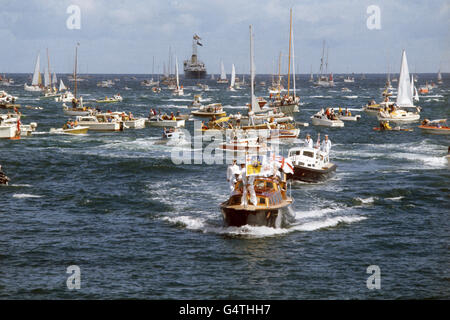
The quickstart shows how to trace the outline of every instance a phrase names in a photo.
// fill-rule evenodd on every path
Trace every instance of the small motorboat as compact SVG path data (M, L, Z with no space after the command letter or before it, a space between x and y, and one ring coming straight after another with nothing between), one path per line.
M425 119L424 119L419 127L422 131L426 133L437 134L450 134L450 128L447 123L447 119L440 119L429 121L431 120Z
M313 125L319 126L336 127L344 127L344 122L337 117L338 116L331 114L333 115L327 116L322 110L311 116L312 121L311 121Z
M87 126L82 126L78 125L71 127L69 127L65 125L63 128L52 128L50 129L50 133L55 134L65 134L74 135L87 134L89 127Z
M361 115L352 115L351 112L342 112L337 114L338 119L342 120L343 121L358 121L361 117Z
M159 115L155 115L157 116L152 116L146 120L146 124L153 127L184 127L185 125L185 120L171 119L167 116L167 118L164 118L166 117Z
M288 154L288 158L292 163L294 167L294 174L288 174L288 179L296 180L305 182L314 183L324 181L328 179L334 175L337 166L329 161L329 154L316 148L304 147L289 148Z
M124 100L120 94L117 94L112 97L104 97L106 98L101 100L97 100L94 102L99 103L111 103L120 102Z
M223 109L222 105L219 103L213 103L215 104L210 104L205 106L201 106L198 110L195 110L191 112L192 115L198 117L203 117L210 118L217 117L217 118L226 116L226 112Z
M287 185L286 180L272 177L257 176L246 178L246 185L242 180L235 183L235 188L229 199L224 202L220 205L225 225L239 227L246 225L257 226L265 226L275 228L281 228L289 225L294 221L295 217L289 210L290 205L293 203L293 199L287 195ZM244 190L248 188L251 191ZM243 196L246 198L244 202Z

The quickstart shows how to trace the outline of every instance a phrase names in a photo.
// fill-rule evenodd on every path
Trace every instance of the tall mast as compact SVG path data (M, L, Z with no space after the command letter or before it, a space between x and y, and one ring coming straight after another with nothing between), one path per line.
M51 79L50 63L49 59L48 48L46 49L47 53L48 67L48 76L50 80L49 83L50 81L49 85L51 88L51 81L52 77Z
M325 51L325 40L323 40L323 47L321 60L320 69L320 75L319 79L323 74L323 66Z
M292 54L292 61L293 79L293 93L294 99L296 96L296 81L295 62L295 55L294 44L294 40L293 27L291 27L291 32L292 38L291 36ZM292 24L292 8L291 10L291 26ZM298 64L297 66L297 74L298 72Z
M76 45L75 63L74 76L74 82L75 80L74 89L74 96L76 100L77 94L77 49L78 45Z
M288 95L289 97L290 85L290 69L291 65L290 61L291 53L291 45L292 27L292 7L290 10L290 26L289 43L289 47L288 64Z
M278 85L280 88L281 84L281 50L279 56L279 61L278 76Z

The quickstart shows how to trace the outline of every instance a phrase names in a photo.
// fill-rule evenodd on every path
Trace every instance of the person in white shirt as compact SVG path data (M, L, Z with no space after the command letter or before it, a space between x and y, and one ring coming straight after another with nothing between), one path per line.
M247 183L246 168L245 164L243 163L241 166L239 178L239 180L242 180L243 184L243 191L241 200L241 204L242 206L246 206L248 205L247 194Z
M234 159L232 165L229 166L227 170L227 181L229 182L230 192L233 192L234 190L235 183L237 182L237 177L240 173L240 170L236 163L236 159L235 161Z
M330 153L331 147L331 142L328 138L328 135L325 135L325 139L323 141L321 146L321 150L327 153L328 154Z
M313 141L310 136L311 135L307 134L304 143L306 147L313 148Z

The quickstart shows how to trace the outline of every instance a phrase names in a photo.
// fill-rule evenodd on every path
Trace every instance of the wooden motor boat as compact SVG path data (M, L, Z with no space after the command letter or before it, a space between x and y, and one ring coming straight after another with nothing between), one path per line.
M264 226L276 228L280 228L290 224L294 218L290 211L288 210L294 199L287 196L287 192L286 181L271 177L262 177L258 176L253 179L248 178L249 186L244 186L243 181L238 181L233 192L228 200L222 203L220 206L223 216L224 222L227 226L232 226L239 227L245 225L260 226ZM241 201L244 194L243 187L249 188L253 188L256 196L256 203L252 204L250 200L248 205L242 205ZM249 201L250 199L251 191L246 193Z
M447 119L441 119L430 121L428 119L424 119L419 127L422 131L426 133L437 134L450 134L450 128L447 124Z
M65 127L61 128L52 128L50 129L50 133L59 134L68 134L72 135L87 134L89 128L90 127L77 125L72 128Z

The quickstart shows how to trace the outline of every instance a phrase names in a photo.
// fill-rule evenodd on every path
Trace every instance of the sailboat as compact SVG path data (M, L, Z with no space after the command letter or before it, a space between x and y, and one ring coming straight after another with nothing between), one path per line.
M311 68L309 82L314 82L314 79L312 70L312 66L311 64Z
M221 73L220 77L217 81L217 83L228 83L228 78L227 80L226 75L223 62L222 60L221 65Z
M180 86L179 81L179 73L177 57L176 58L176 62L175 66L176 72L176 87L173 91L172 93L175 95L179 96L184 95L184 93L183 86Z
M335 85L334 84L332 72L328 78L326 75L328 71L328 47L327 50L325 65L325 73L324 75L323 69L324 65L325 49L325 41L323 41L323 47L321 60L320 69L320 73L318 76L317 82L314 84L317 86L327 87L331 87Z
M439 69L437 76L437 82L438 84L442 84L443 83L441 71Z
M290 27L289 44L288 67L287 95L282 96L278 93L275 98L275 99L271 105L272 107L276 107L281 112L287 114L291 114L294 112L298 111L298 106L301 99L296 95L295 80L295 67L294 69L295 63L294 59L295 53L291 61L291 52L294 53L294 47L292 21L292 9L290 9ZM290 94L290 86L291 68L292 66L293 78L293 95Z
M32 92L41 92L42 90L42 81L40 71L40 54L38 54L35 66L31 85L30 86L25 83L24 86L24 90Z
M420 119L420 108L413 105L413 93L411 89L411 85L406 55L406 53L403 49L399 80L398 83L397 97L395 105L392 106L389 111L381 110L378 114L377 118L381 121L404 122L409 122L416 121ZM415 108L415 112L408 111L409 108Z
M228 89L231 91L235 91L235 85L236 79L235 66L236 65L232 64L232 69L230 85Z
M411 88L412 96L414 101L419 101L419 97L417 88L416 87L414 81L415 83L414 75L411 75Z
M65 114L71 116L86 116L91 115L96 111L89 107L84 106L82 97L77 98L77 81L78 83L77 74L77 55L78 43L75 51L75 58L74 75L73 73L74 79L74 94L68 91L63 95L54 99L57 101L69 102L67 100L71 99L71 105L70 109L64 102L63 105L63 109Z

